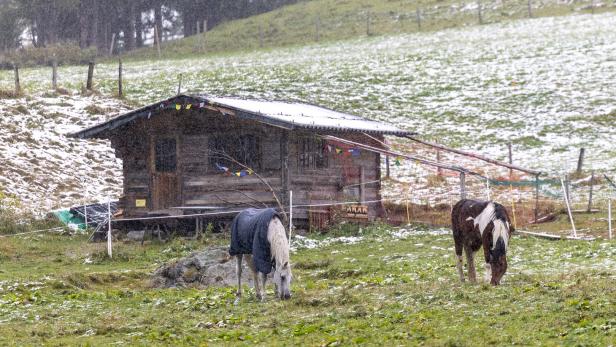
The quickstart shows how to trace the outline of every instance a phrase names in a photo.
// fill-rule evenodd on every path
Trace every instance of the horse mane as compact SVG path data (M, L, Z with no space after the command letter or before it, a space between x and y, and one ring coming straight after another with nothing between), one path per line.
M489 201L479 215L475 218L469 217L469 220L473 220L474 224L479 227L480 234L483 235L483 233L491 221L493 223L492 234L492 245L491 249L499 248L499 252L506 253L509 237L509 231L510 227L507 214L505 208L500 204ZM499 238L502 238L503 244L499 246L498 242Z
M287 238L285 229L281 221L278 217L274 217L270 222L268 228L267 238L270 244L270 249L272 258L275 259L277 268L281 268L283 265L289 261L289 244Z

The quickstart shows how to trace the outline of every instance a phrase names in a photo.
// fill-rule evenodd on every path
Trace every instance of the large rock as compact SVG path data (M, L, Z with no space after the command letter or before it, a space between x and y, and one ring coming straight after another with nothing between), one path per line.
M217 247L194 253L186 257L169 264L164 265L157 269L154 274L152 280L152 286L160 288L187 287L226 286L236 286L236 262L235 258L230 256L227 248ZM244 264L242 274L242 283L245 284L253 285L252 276L252 271Z

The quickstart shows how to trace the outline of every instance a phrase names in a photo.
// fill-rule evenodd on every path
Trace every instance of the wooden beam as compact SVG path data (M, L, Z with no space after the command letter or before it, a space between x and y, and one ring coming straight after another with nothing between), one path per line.
M289 131L282 131L280 143L281 176L282 186L281 193L281 197L283 200L282 204L285 206L288 204L289 200L290 173L289 162Z
M476 172L467 169L462 167L448 165L439 163L429 160L395 151L375 147L344 139L329 135L320 135L323 139L340 142L345 144L352 145L356 147L384 155L399 157L406 159L415 161L421 164L432 166L452 171L458 172L462 172L486 179L488 178Z
M424 145L436 148L461 155L471 157L477 159L496 165L501 166L534 175L541 175L542 172L534 170L524 168L489 158L476 154L444 146L445 145L436 144L421 140L412 136L406 136L406 138Z

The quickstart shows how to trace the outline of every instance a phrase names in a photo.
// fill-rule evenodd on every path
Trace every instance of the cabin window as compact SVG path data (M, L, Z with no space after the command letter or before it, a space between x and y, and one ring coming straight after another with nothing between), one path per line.
M176 171L177 163L176 140L167 138L168 139L159 139L156 141L155 152L155 166L157 172L172 172Z
M258 136L246 134L247 135L236 135L226 134L209 138L209 163L211 168L220 171L222 167L235 171L245 169L242 164L253 170L261 170L261 157L260 140Z
M298 165L300 169L319 169L328 167L328 158L325 149L326 144L325 141L319 138L309 137L303 137L299 139L298 148Z

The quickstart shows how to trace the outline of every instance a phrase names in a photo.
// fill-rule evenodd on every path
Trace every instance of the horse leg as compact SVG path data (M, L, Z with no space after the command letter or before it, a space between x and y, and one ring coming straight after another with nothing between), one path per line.
M256 297L258 300L262 300L260 285L258 274L256 268L252 259L253 259L251 255L247 255L247 262L252 272L255 292Z
M471 247L465 247L465 251L467 259L469 281L472 283L477 283L476 277L476 273L474 259L474 252L469 248Z
M266 291L265 293L266 285L267 275L263 273L259 272L258 273L258 277L259 276L261 281L261 285L260 289L261 291L260 298L261 296L261 301L265 301L266 297Z
M454 235L455 247L455 252L457 259L456 265L459 276L461 282L465 281L463 270L463 248L462 243L456 235Z
M242 292L241 285L242 265L243 254L239 254L235 256L237 261L236 266L237 282L238 288L236 293L237 299L241 298Z
M484 263L485 270L485 274L484 278L485 282L489 283L491 282L492 274L491 264L489 263L490 259L489 251L490 245L489 243L486 245L485 241L483 245L484 252L485 264Z

